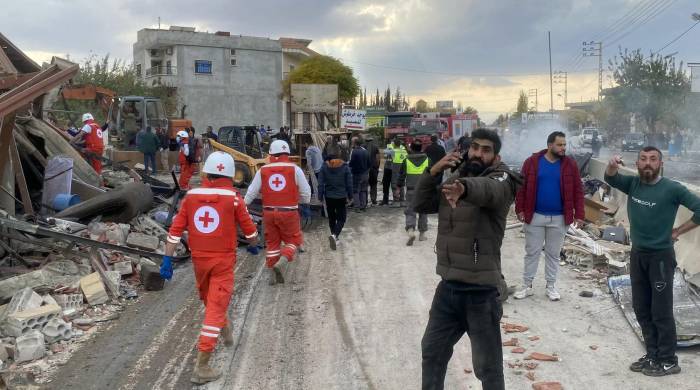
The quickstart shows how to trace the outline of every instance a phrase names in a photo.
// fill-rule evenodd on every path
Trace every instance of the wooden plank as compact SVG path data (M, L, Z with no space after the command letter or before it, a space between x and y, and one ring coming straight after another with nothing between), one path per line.
M15 174L15 178L19 189L24 208L25 214L31 215L35 214L32 204L31 199L23 171L20 157L14 137L11 137L11 140L9 148L10 157L12 161L12 166Z
M12 140L12 135L15 119L15 112L0 118L0 167L5 167L8 161L9 155L9 150L10 144ZM2 171L0 171L0 175L2 175Z

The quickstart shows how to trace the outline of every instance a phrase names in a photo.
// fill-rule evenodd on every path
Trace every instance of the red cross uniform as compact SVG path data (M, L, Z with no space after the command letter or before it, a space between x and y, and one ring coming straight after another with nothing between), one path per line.
M188 244L191 250L196 281L200 297L205 306L205 316L199 340L199 350L205 352L213 352L217 339L222 328L226 325L227 319L226 315L233 290L237 242L237 227L241 229L246 238L257 237L257 229L250 216L243 199L233 186L230 178L204 181L202 188L190 190L181 203L179 212L175 217L167 238L169 243L178 243L184 231L188 231Z
M178 156L178 160L180 167L180 175L178 184L182 190L190 190L189 182L193 174L194 169L193 165L187 159L188 153L195 153L195 151L189 148L189 138L182 138L180 142L181 142L180 149Z
M100 158L104 151L104 145L102 129L93 120L88 120L81 130L86 133L85 138L85 149L89 152L86 156L86 158L95 171L99 174L101 173L102 163Z

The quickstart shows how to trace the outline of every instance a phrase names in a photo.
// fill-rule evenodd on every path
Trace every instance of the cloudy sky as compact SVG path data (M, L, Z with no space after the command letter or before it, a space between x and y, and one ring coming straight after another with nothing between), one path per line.
M692 0L502 0L488 1L466 0L335 0L257 1L221 0L198 1L186 0L4 0L0 31L40 63L54 55L80 60L91 54L107 54L130 61L138 29L157 27L159 16L162 25L194 26L201 31L225 30L237 34L277 38L282 36L313 39L312 48L319 52L337 57L353 68L363 87L370 91L398 86L409 95L412 103L421 98L432 103L436 100L452 100L476 107L485 119L492 119L500 113L514 110L519 90L537 89L539 110L549 109L549 66L547 54L547 31L551 31L553 69L568 72L568 101L590 100L597 94L597 58L580 56L583 41L603 40L604 66L618 51L618 47L641 48L645 54L658 51L693 25L691 13L700 11L700 3ZM699 26L659 52L665 55L676 53L677 58L686 62L700 62ZM554 107L563 107L563 84L554 84Z

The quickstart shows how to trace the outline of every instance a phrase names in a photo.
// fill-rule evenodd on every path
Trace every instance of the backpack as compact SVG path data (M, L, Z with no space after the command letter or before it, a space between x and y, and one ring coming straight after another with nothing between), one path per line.
M187 162L191 164L200 162L202 154L202 148L201 144L198 139L193 137L189 145L189 149L190 151L188 156L186 156Z

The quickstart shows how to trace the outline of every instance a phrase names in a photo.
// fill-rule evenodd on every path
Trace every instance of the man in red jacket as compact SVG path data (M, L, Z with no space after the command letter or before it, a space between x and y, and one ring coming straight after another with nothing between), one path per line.
M229 154L217 151L211 154L206 160L203 171L207 175L202 187L188 191L170 228L160 273L162 277L169 280L173 273L171 258L185 230L188 232L188 243L191 250L197 289L205 307L204 319L199 337L198 354L191 381L197 384L202 384L219 379L221 372L211 367L209 362L216 346L217 340L221 335L226 346L230 346L234 343L230 321L227 317L228 308L233 290L237 243L237 228L240 228L251 246L257 245L257 229L248 212L243 198L233 186L235 171L234 159Z
M101 160L104 149L103 133L101 128L95 122L91 113L85 113L82 118L84 125L81 130L70 142L75 145L79 143L84 139L86 143L82 152L86 159L97 173L98 175L101 174L102 166L102 162Z
M564 132L555 131L547 137L547 148L534 154L524 162L521 173L525 181L516 196L516 212L519 220L525 223L526 251L524 262L523 287L514 294L514 299L522 299L533 295L532 283L536 274L544 243L545 261L546 294L551 301L558 301L561 297L555 285L559 264L560 253L568 226L572 224L582 225L584 217L584 200L581 179L576 162L570 157L566 156L566 140Z

